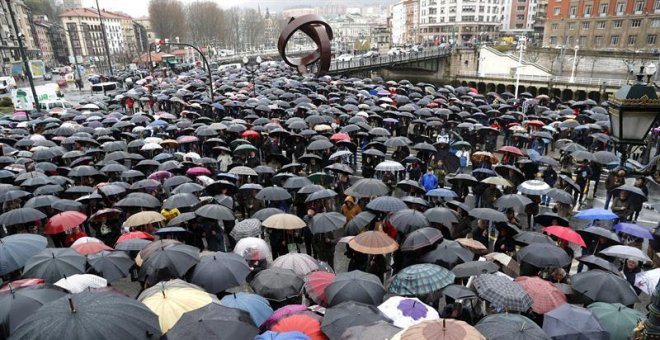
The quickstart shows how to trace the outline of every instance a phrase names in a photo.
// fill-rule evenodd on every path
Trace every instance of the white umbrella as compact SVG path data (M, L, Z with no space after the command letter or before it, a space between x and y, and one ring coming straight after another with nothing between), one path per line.
M387 160L386 161L380 162L375 168L376 171L401 171L405 169L403 165L398 162Z
M640 261L649 262L652 260L639 249L634 247L621 245L616 245L603 249L600 253L603 255L621 258L626 259L631 258Z
M433 308L425 304L416 298L409 298L397 296L392 296L380 305L378 307L379 310L393 321L393 324L397 327L405 329L423 321L430 320L436 320L440 319L438 312Z
M235 254L242 256L247 259L253 260L262 259L268 259L271 255L270 249L265 241L259 238L250 237L246 237L238 241L233 250Z
M74 242L71 247L72 247L76 246L80 244L91 243L103 243L103 241L93 237L81 237Z
M162 149L162 146L160 144L152 143L147 143L141 147L141 150L144 151L158 150Z
M518 191L524 194L533 195L538 195L538 196L546 194L550 189L549 185L543 181L539 180L528 180L518 185Z
M59 287L63 288L74 294L80 293L88 289L93 288L102 288L107 287L107 280L101 277L95 275L89 274L76 274L65 278L61 279L54 284Z
M655 290L657 285L660 280L660 267L652 270L641 272L636 274L635 283L633 284L647 294L651 296Z

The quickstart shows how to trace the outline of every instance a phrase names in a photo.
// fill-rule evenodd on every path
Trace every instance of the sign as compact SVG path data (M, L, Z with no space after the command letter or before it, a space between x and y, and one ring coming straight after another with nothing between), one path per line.
M75 58L71 55L69 55L68 58L69 63L71 64L75 63Z
M32 74L32 77L37 79L42 78L46 72L45 63L41 60L30 60L29 63L30 70Z
M30 87L28 87L11 90L11 95L12 101L16 110L33 110L35 103ZM59 86L55 83L52 83L38 86L34 87L40 102L58 99L57 93L59 90Z

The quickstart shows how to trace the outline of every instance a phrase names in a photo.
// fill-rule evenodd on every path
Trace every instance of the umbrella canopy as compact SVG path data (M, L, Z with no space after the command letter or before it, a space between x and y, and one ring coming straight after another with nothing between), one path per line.
M308 274L305 278L305 282L304 289L307 294L312 300L318 304L323 306L327 306L327 297L325 291L326 287L335 280L336 274L323 271L316 271Z
M386 292L379 278L373 274L363 272L355 269L354 271L337 274L334 280L326 287L325 292L330 307L335 306L346 301L353 301L373 305L379 305L382 301L383 297Z
M279 187L266 187L261 190L257 193L256 198L266 201L282 201L290 199L292 197L286 189Z
M405 240L401 246L401 251L412 251L432 245L439 241L443 238L442 232L438 229L429 227L424 227L419 229L418 229L407 235Z
M425 211L424 214L429 222L435 223L439 223L450 228L453 223L458 223L458 219L456 213L452 210L447 208L441 207L435 207L437 208L432 208Z
M476 218L494 222L505 222L508 220L505 214L496 210L489 208L477 208L469 210L469 215Z
M42 251L47 247L48 243L47 239L43 236L31 234L14 234L0 239L0 275L5 275L23 267L30 258Z
M527 231L523 231L513 236L515 241L524 245L528 245L534 243L541 243L554 244L554 241L548 236L538 232Z
M629 337L637 326L639 322L646 319L645 315L638 311L624 306L624 305L617 303L612 304L610 303L597 302L591 304L587 307L596 317L605 330L609 333L611 339L625 339Z
M162 280L174 277L182 277L195 265L200 261L199 249L195 247L183 244L168 244L157 248L148 255L144 255L144 250L142 251L144 256L142 265L141 265L138 277L140 281L153 284Z
M625 259L629 258L639 260L637 261L649 262L652 260L639 249L631 246L615 245L616 246L611 246L602 250L599 254L609 256Z
M228 340L233 339L252 339L258 335L259 331L248 313L242 310L223 306L214 302L203 307L184 313L177 322L167 333L167 339L224 339Z
M22 287L14 282L10 282L8 290L0 294L0 336L7 339L21 322L32 314L43 305L66 295L64 291L57 289L51 286L40 284Z
M240 292L227 295L220 300L220 304L224 306L238 309L247 312L249 314L255 325L261 325L273 314L273 310L266 299L261 296L254 294Z
M55 234L67 231L72 229L78 226L87 220L87 215L76 211L66 211L52 216L45 225L44 234Z
M628 223L618 223L612 227L614 231L621 232L635 237L647 239L654 239L653 235L648 229L636 224Z
M405 234L408 234L415 230L429 226L429 222L423 213L413 209L402 209L404 210L399 210L393 213L389 218L390 223L399 231Z
M402 329L382 320L364 325L360 325L349 327L342 333L342 339L348 340L371 339L391 339L395 335L401 331Z
M291 230L300 229L308 225L304 221L297 216L292 214L282 213L278 213L280 214L275 214L269 217L261 223L266 227L274 229Z
M301 334L311 340L322 340L327 339L321 330L321 321L313 315L290 315L278 321L271 329L280 332L279 334L285 334L288 332L296 332Z
M392 340L414 340L412 339L429 340L433 339L442 340L458 340L463 339L486 340L486 338L475 328L463 321L451 319L444 319L440 320L434 320L421 322L404 330L395 336Z
M361 233L350 240L348 244L351 249L364 254L376 255L392 253L399 248L398 243L384 232L375 230L376 231L368 231Z
M113 282L121 278L128 276L129 271L134 264L133 260L124 252L114 252L105 250L98 253L87 256L87 260L90 265L98 274L109 281L107 282Z
M313 234L325 233L337 230L342 228L346 223L346 217L340 213L336 212L328 212L326 213L320 213L313 216L311 223L310 228Z
M317 261L312 257L306 254L296 253L289 253L278 257L272 262L272 267L292 270L293 272L302 277L306 275L315 270L319 270L319 266Z
M380 196L369 202L366 207L368 209L380 212L388 213L402 210L407 209L407 205L400 199L392 196Z
M437 265L431 264L417 264L405 268L395 275L388 289L389 293L405 296L412 296L428 294L441 289L454 282L455 275L450 271Z
M375 306L353 301L346 301L337 305L327 309L322 322L322 332L331 340L337 340L341 339L343 332L348 328L353 326L366 325L379 321L392 322Z
M247 218L237 223L231 231L230 236L237 240L248 237L257 237L261 235L261 221L255 218Z
M590 209L582 210L575 214L574 218L580 219L591 220L610 220L618 218L618 216L612 212L612 211L600 208L592 208Z
M440 318L438 312L433 308L425 304L416 298L408 298L393 296L378 306L378 309L389 318L392 320L394 325L404 329L426 320L437 320Z
M161 214L157 212L153 211L143 211L132 215L127 218L122 225L124 227L134 227L143 226L148 224L152 224L159 223L165 220L165 217Z
M217 204L207 204L200 207L194 211L197 216L218 221L231 221L235 219L233 212L228 208L223 205Z
M33 223L39 220L46 218L46 215L40 211L33 208L25 208L21 208L13 209L0 215L0 225L11 226L28 223Z
M472 261L475 255L469 250L465 248L457 241L445 240L438 245L435 249L427 253L422 257L422 261L430 263L435 263L447 268L451 268L457 264Z
M495 201L494 206L500 209L504 209L513 208L517 211L522 211L528 204L532 203L532 200L525 196L517 194L507 194L509 195L504 195L500 197Z
M521 315L505 313L507 314L494 314L487 316L478 322L474 327L488 339L493 340L550 340L547 334L535 323L527 317Z
M522 287L518 283L514 282L507 278L493 274L483 274L476 277L474 281L474 286L479 296L493 305L499 308L522 312L528 311L533 306L533 300Z
M248 260L254 260L269 259L267 258L272 255L269 247L266 242L262 239L253 237L248 237L242 239L238 241L234 247L233 252L238 255L243 257Z
M538 277L518 276L514 281L518 283L529 295L533 301L532 310L538 314L544 314L562 304L567 303L566 295L558 288L551 283Z
M77 274L84 274L86 261L85 257L79 254L74 250L70 248L46 248L29 259L25 264L23 272L23 277L28 278L39 278L43 279L48 283L52 283L56 282L62 278Z
M538 196L546 194L550 190L550 186L542 180L528 180L518 185L518 191L524 194L533 195L538 195Z
M525 262L539 268L545 268L549 267L556 268L560 268L569 264L572 260L564 250L552 244L538 243L533 243L519 250L517 257L519 262Z
M482 274L487 273L493 273L498 271L499 267L495 263L488 261L471 261L465 263L459 264L453 267L451 271L453 272L456 277L461 278L465 278Z
M269 300L280 302L300 295L304 284L304 280L292 270L274 267L272 267L259 272L250 283L250 285L255 292Z
M575 274L572 276L571 281L573 289L581 293L596 302L619 303L626 305L631 305L639 301L639 298L627 280L619 275L613 274L612 272L595 269Z
M561 226L551 226L543 228L544 232L550 235L553 235L559 238L575 244L586 248L586 245L579 233L572 229L567 227Z
M547 335L554 339L599 340L605 340L610 339L609 334L590 310L571 304L563 304L543 315L543 329Z
M389 188L385 183L378 179L369 178L365 178L357 181L351 186L345 190L345 194L348 195L360 198L363 197L377 197L389 194Z
M105 292L85 292L62 297L46 304L25 319L11 335L14 339L115 339L119 337L123 339L145 339L155 337L160 337L161 331L158 326L158 316L150 311L145 305L134 300L117 294Z
M251 271L247 263L243 257L233 253L215 252L213 254L201 257L200 262L196 265L191 277L190 282L195 284L203 288L208 292L215 294L219 293L233 287L239 286L246 282L246 278Z
M107 287L107 280L101 277L95 275L89 274L75 274L70 276L65 277L54 283L54 285L62 288L72 293L77 294L89 289L94 289L103 288Z

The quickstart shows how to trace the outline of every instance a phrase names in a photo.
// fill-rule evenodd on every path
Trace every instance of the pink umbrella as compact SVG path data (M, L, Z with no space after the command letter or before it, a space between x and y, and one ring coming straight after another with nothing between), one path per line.
M148 176L148 179L158 180L159 181L172 177L173 175L171 172L167 171L157 171Z
M199 141L199 140L197 137L193 136L182 136L177 138L177 142L181 144L191 143Z
M204 175L208 176L212 174L211 171L206 168L202 167L194 167L187 170L186 174L190 176L200 176Z
M300 304L295 304L291 305L288 305L280 308L275 311L260 327L265 330L268 329L275 324L280 320L288 316L295 314L299 314L303 312L307 311L307 306Z
M27 113L22 111L16 111L18 112L14 112L13 115L14 116L27 116Z

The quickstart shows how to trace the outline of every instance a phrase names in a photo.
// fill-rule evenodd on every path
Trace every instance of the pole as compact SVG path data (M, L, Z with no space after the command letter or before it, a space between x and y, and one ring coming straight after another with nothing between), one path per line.
M520 48L519 55L518 66L516 70L516 78L515 91L514 98L517 99L518 95L520 79L520 75L522 67L522 63L525 37L520 35L519 39L519 50Z
M574 48L574 55L572 69L571 76L569 80L570 83L574 83L575 81L575 73L577 62L577 55L579 47L577 44Z
M24 50L24 47L18 27L14 12L11 6L11 0L6 0L6 1L12 22L19 46L19 50L24 66L28 79L33 97L34 97L35 109L39 111L39 103L31 71L29 65L29 63ZM29 121L30 118L29 113L27 116Z
M71 36L71 32L70 30L66 30L69 35L69 40L71 41L73 58L74 58L74 67L76 68L76 72L78 76L78 79L80 79L80 80L82 84L82 76L80 73L80 69L79 65L77 61L77 57L76 53L75 48L73 45L73 40ZM80 91L82 91L83 90L81 86ZM73 82L77 81L75 78Z
M152 57L151 55L152 51L153 43L149 43L148 46L148 64L149 62L150 75L153 76L153 71L154 73L153 66Z
M560 60L559 75L560 77L563 76L563 69L565 54L565 45L561 45L560 56Z
M105 27L102 16L98 1L99 0L96 0L96 3L98 14L99 19L102 32L102 37L103 37L106 55L110 75L113 76L112 63L111 63L109 47L106 34Z
M209 77L210 97L212 101L213 99L213 80L210 66L205 56L198 48L193 45L184 43L180 43L178 42L176 43L166 42L165 45L186 46L191 48L199 53L206 67L208 76Z

